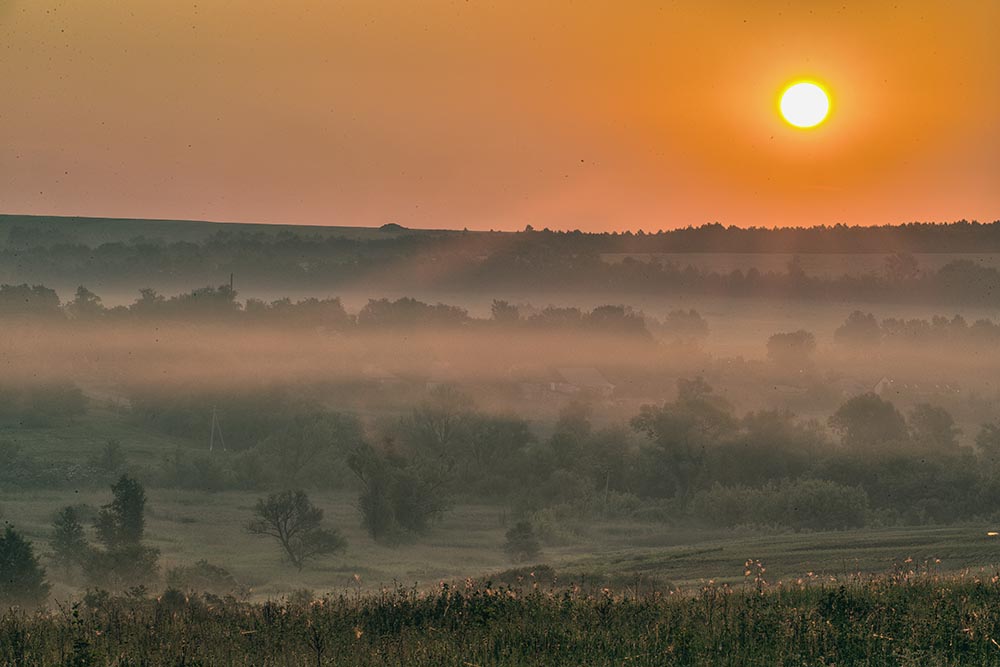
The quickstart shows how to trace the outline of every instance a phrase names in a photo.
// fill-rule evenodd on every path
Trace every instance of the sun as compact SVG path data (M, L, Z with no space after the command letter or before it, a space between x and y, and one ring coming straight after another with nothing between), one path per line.
M819 125L826 119L829 113L830 105L829 97L826 91L816 83L804 81L800 81L792 84L785 89L781 96L780 103L780 111L783 118L790 124L799 128L811 128Z

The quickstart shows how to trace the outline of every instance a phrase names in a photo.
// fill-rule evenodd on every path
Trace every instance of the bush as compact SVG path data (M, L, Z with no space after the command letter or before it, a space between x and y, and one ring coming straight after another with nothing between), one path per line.
M541 553L540 545L531 523L527 521L520 521L506 532L506 541L504 545L504 550L513 561L518 563L533 560Z
M171 457L163 460L160 482L167 487L214 492L224 490L227 486L227 477L226 472L222 465L209 454L198 454L187 459L178 448Z
M177 566L167 571L166 576L167 587L186 592L209 593L217 596L234 595L242 593L242 588L230 572L203 559L193 565Z
M822 530L855 528L866 526L869 505L867 495L862 488L841 485L827 480L801 479L776 485L770 484L760 488L752 488L738 485L729 487L718 484L695 495L691 505L691 512L695 517L712 525L728 527L743 525L780 525L797 530Z

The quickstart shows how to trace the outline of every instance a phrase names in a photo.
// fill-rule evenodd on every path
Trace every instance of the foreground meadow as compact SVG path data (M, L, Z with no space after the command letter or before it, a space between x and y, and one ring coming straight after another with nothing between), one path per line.
M168 591L158 598L89 596L82 602L41 614L9 610L0 615L0 665L165 665L406 665L519 666L538 665L737 666L830 665L1000 665L1000 587L997 576L986 573L947 577L902 569L892 574L837 582L769 585L762 567L750 561L741 586L707 584L689 594L618 595L606 589L546 588L522 582L515 588L472 583L425 592L400 588L374 593L253 604Z

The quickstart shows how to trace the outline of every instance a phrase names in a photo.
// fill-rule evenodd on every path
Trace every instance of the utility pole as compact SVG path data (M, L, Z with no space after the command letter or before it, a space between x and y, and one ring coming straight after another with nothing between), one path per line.
M216 431L218 431L220 441L223 451L226 451L226 448L222 431L217 415L217 409L213 406L210 439L210 452L214 450L214 443Z

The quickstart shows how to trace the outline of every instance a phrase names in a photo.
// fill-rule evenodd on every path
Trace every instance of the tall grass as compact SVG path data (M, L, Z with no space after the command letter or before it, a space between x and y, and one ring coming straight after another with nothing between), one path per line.
M0 616L0 665L222 666L363 665L547 666L570 665L684 666L899 665L1000 665L1000 578L981 574L946 576L903 569L888 575L837 582L799 581L770 586L760 565L750 561L745 585L733 587L711 583L688 593L625 594L570 586L550 589L498 587L470 582L429 592L406 589L385 590L379 594L329 596L310 602L271 602L256 604L169 591L157 599L134 597L98 598L45 612L7 611Z

